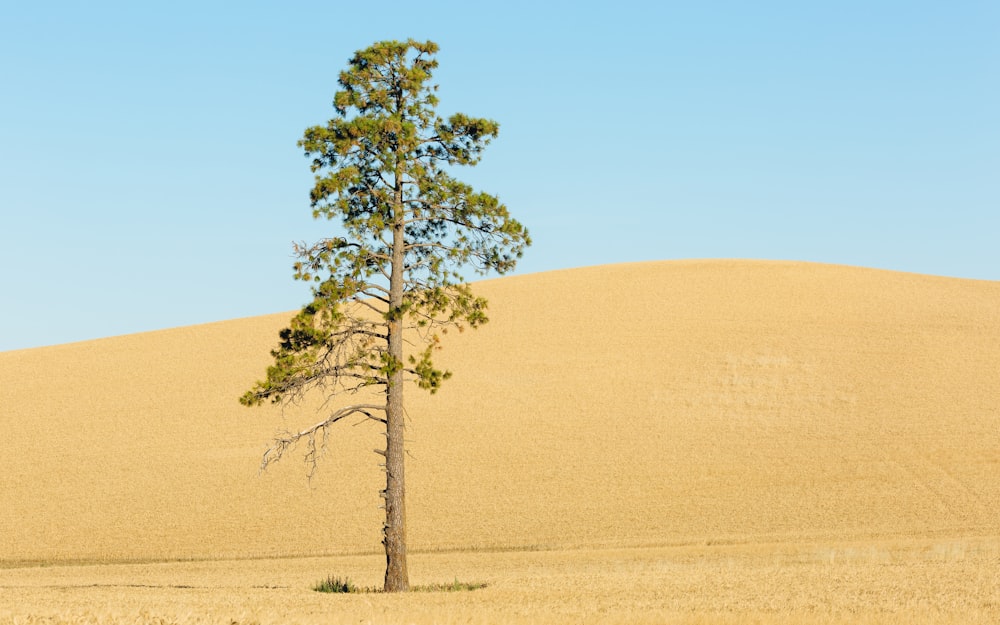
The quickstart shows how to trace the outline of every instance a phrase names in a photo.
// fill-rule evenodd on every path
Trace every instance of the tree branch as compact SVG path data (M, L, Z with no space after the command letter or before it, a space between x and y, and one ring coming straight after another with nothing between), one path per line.
M293 447L301 440L306 439L307 451L305 460L310 466L308 474L310 479L314 475L319 457L326 448L328 437L328 428L335 423L353 414L361 414L371 420L384 424L386 419L374 416L373 412L385 410L384 406L369 404L357 404L338 409L326 419L310 427L299 432L276 436L272 443L264 453L261 462L260 469L261 473L270 465L279 461L287 450Z

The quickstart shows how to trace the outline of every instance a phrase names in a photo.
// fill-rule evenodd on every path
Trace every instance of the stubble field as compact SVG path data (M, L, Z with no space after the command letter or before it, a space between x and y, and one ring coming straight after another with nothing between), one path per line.
M279 429L303 427L319 419L312 404L288 410L243 408L235 401L263 372L283 314L1 354L4 476L0 482L0 622L515 623L607 622L694 623L990 623L1000 621L1000 317L1000 284L834 266L779 262L693 261L597 267L482 282L476 288L491 300L491 322L479 331L449 335L440 357L456 374L437 396L408 393L408 506L412 582L483 581L488 587L471 592L340 596L315 594L309 587L327 574L347 575L359 584L376 585L380 579L377 430L366 423L340 428L311 484L297 455L258 475L263 444Z

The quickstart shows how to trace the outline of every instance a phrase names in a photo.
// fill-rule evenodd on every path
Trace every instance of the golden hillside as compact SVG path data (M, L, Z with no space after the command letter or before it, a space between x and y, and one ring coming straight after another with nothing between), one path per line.
M491 322L478 331L449 335L440 358L456 373L439 394L409 391L409 536L413 550L660 545L692 543L998 535L1000 525L1000 284L836 266L783 262L693 261L604 266L481 282L476 289L491 300ZM243 408L236 398L263 374L276 333L290 315L282 314L0 354L3 477L0 481L0 561L193 558L369 552L380 548L378 430L368 423L342 426L311 484L297 453L260 476L256 469L265 444L277 429L308 426L320 418L311 405L289 410Z

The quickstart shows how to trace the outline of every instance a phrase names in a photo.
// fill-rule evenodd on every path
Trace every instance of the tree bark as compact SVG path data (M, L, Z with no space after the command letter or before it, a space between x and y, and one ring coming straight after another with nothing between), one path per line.
M389 376L387 389L386 420L386 436L387 442L385 455L386 473L384 543L386 558L386 566L384 592L401 592L409 590L408 572L406 558L406 537L404 464L405 454L404 442L403 375L403 351L402 320L405 224L404 207L402 201L402 174L397 165L393 231L393 244L390 279L388 334L388 349L395 369Z
M391 384L388 392L387 411L387 444L385 457L387 478L385 500L386 519L383 539L386 557L386 568L384 586L385 592L399 592L409 590L408 574L406 557L405 496L404 467L404 431L402 398L399 386L403 380L399 379Z

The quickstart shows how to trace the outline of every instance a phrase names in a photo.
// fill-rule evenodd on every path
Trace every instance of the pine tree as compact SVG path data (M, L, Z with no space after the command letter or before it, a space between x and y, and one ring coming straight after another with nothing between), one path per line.
M262 458L264 468L297 443L304 441L312 468L332 425L350 415L363 415L385 427L386 449L377 451L384 456L386 478L383 541L386 555L385 592L407 591L403 389L410 383L434 393L451 374L434 366L433 355L440 346L440 334L450 327L476 327L486 322L487 301L475 295L460 272L470 266L479 274L511 272L530 240L527 231L494 195L478 192L450 175L456 167L477 165L484 148L499 134L497 122L456 113L445 120L436 114L437 86L428 83L436 66L436 43L382 41L356 53L339 77L340 88L332 102L337 116L325 125L308 128L299 144L311 158L316 181L310 195L314 217L341 221L344 235L296 246L295 278L312 283L313 298L282 331L266 376L240 399L246 406L292 402L313 391L334 397L376 387L386 402L345 405L319 423L300 432L277 438ZM419 337L419 347L410 354L403 334Z

